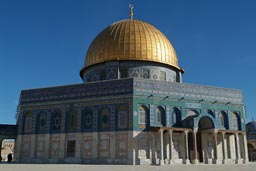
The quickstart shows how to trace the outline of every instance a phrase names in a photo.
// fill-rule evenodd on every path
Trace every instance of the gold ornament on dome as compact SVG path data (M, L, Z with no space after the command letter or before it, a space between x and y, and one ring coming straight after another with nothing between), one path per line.
M125 61L129 60L133 61L149 61L161 63L165 64L170 65L180 70L178 65L178 61L175 50L170 42L165 35L152 25L142 21L133 19L133 7L134 6L130 5L130 20L122 20L114 23L109 26L100 33L94 40L91 44L87 52L84 67L81 71L81 76L85 69L90 66L108 61Z

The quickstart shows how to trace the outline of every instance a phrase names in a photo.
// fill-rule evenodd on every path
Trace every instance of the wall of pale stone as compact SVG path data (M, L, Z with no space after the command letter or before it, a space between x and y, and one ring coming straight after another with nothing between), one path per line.
M75 133L50 134L24 135L19 135L17 139L17 152L15 157L18 162L48 163L101 163L112 164L116 163L125 164L133 164L133 150L134 140L132 131L126 131L124 132L107 132ZM67 150L68 141L75 141L75 155L70 157Z

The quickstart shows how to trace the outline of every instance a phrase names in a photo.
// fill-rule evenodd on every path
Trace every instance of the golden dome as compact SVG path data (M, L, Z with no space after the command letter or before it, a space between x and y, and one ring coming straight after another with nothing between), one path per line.
M150 61L162 63L170 65L180 70L178 66L178 62L175 50L170 42L165 35L152 25L142 21L136 20L130 19L132 20L122 20L114 23L109 26L100 33L94 40L91 44L87 52L84 67L81 71L80 75L89 66L100 63L108 61L117 60L135 60Z

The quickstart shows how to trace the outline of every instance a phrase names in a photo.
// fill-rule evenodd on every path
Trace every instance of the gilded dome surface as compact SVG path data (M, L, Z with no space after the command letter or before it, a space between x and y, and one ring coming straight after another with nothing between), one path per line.
M174 68L180 69L178 66L178 62L175 50L170 42L163 33L162 33L156 28L150 24L139 20L122 20L112 24L105 29L94 39L89 48L87 52L84 67L81 72L89 66L100 63L108 61L117 60L135 60L150 61L162 63L173 66Z

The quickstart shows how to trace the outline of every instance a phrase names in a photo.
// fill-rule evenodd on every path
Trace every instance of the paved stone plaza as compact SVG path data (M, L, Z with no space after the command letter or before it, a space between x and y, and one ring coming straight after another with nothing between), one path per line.
M248 163L250 164L232 165L217 165L209 164L205 165L201 164L195 165L176 165L160 166L162 167L156 166L144 166L122 165L84 165L64 164L0 164L0 170L3 171L53 171L82 171L86 170L93 171L144 171L217 171L215 170L222 171L251 171L255 170L256 166L256 163Z

